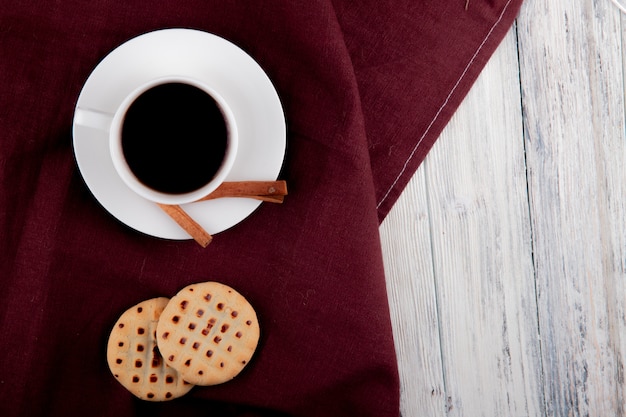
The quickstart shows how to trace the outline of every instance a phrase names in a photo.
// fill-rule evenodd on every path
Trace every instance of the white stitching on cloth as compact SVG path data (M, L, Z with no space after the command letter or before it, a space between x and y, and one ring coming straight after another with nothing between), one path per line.
M454 93L474 62L476 58L495 29L502 19L512 0L508 0L501 12L498 18L492 26L464 69L464 70L450 91L443 103L438 110L423 134L418 141L407 159L398 175L385 194L377 205L377 210L383 204L399 180L406 170L410 161L411 161L420 145L436 121Z

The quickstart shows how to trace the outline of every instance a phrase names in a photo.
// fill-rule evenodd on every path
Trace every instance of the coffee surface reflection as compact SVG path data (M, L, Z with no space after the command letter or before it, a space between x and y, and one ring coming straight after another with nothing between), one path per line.
M124 157L130 169L140 182L150 188L163 193L180 194L195 191L210 182L218 171L224 160L228 143L228 125L218 104L208 93L192 85L179 82L172 82L154 86L138 96L128 108L121 127L121 144Z

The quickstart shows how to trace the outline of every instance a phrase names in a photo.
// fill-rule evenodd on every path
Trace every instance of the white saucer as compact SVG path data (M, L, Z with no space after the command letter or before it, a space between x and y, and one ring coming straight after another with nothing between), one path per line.
M284 113L276 90L262 68L240 48L220 37L201 31L185 29L165 29L138 36L116 48L99 63L87 80L78 99L77 108L112 114L129 92L150 79L173 74L178 74L198 79L213 87L229 104L237 121L239 136L239 151L233 167L225 181L272 180L277 178L283 163L286 145L286 130ZM109 153L108 134L102 130L77 124L75 118L73 126L73 146L78 167L89 189L104 208L123 223L143 233L157 237L181 240L191 238L153 203L137 195L124 184L115 170ZM209 233L216 234L237 224L247 217L260 205L260 201L238 198L226 198L184 205L184 209Z

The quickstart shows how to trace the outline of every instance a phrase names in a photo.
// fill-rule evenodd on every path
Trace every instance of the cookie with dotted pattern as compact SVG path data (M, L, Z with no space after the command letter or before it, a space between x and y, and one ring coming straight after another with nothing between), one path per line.
M184 380L196 385L214 385L229 381L239 374L252 358L259 340L260 330L256 312L247 300L231 287L217 282L204 282L187 286L177 293L166 306L157 325L157 342L164 359L169 366L176 369Z
M132 307L123 313L115 324L110 334L107 345L107 360L109 368L116 379L135 396L148 401L167 401L182 396L191 390L193 385L183 380L178 372L164 361L156 342L157 324L160 316L168 303L168 298L161 297L144 301Z

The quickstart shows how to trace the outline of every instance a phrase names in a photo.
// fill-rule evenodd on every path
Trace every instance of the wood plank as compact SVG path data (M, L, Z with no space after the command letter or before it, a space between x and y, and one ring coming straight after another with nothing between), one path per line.
M518 70L516 35L511 30L462 105L470 110L456 115L440 139L440 145L426 162L426 177L432 223L434 265L441 327L441 339L449 415L487 416L538 415L543 414L543 396L541 390L540 346L537 327L537 315L523 142Z
M609 1L584 0L573 2L536 0L525 3L518 21L522 89L525 114L525 130L535 265L537 277L539 317L547 415L570 416L603 416L624 415L625 402L624 367L626 349L625 278L626 240L624 232L626 182L626 153L624 137L622 67L619 12Z
M487 66L409 186L381 227L390 296L403 384L402 416L461 415L473 416L538 415L543 413L540 357L525 170L515 32L511 31ZM438 322L438 336L433 328L434 316ZM407 320L412 313L417 319ZM443 366L439 377L438 366Z
M439 341L439 326L435 292L430 239L430 222L427 206L424 170L420 169L412 179L380 227L380 232L387 279L387 289L390 301L390 310L394 333L401 384L401 412L403 417L422 416L443 416L445 404L444 383Z

